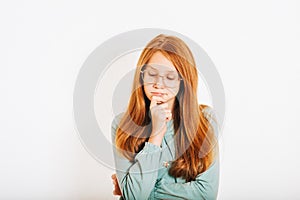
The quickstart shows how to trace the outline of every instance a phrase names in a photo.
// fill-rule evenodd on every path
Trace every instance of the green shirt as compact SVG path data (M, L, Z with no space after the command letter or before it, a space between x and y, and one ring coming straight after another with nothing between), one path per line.
M219 158L217 157L216 159L206 171L198 175L194 181L188 182L184 179L171 176L167 173L172 161L175 160L175 153L173 120L167 122L167 131L162 142L161 147L148 142L146 142L144 147L140 152L136 154L134 162L131 162L120 154L115 147L115 136L117 127L123 114L122 113L115 117L112 123L112 136L114 157L117 177L120 188L122 192L122 196L120 199L132 200L163 199L183 199L212 200L217 198L219 179ZM206 107L203 111L204 115L210 123L216 134L218 134L218 128L214 112L211 107Z

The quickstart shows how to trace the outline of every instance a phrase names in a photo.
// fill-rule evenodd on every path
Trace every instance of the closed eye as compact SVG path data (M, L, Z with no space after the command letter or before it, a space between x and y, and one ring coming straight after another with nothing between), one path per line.
M152 70L150 71L148 71L148 75L153 76L157 76L158 74L156 71Z
M167 79L172 80L174 80L178 77L174 74L168 74L167 77Z

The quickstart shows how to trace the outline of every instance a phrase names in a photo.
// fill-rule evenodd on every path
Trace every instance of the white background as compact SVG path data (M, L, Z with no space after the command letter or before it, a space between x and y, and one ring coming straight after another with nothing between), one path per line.
M75 129L72 109L74 84L81 66L90 53L100 44L114 35L137 28L158 28L169 29L183 34L197 42L209 55L219 71L225 88L226 100L226 117L221 140L222 144L221 173L219 199L299 199L300 171L299 146L300 140L299 117L300 107L299 103L300 67L299 55L300 49L300 1L285 0L229 1L167 1L111 1L107 2L95 1L0 1L0 36L0 86L1 90L0 119L0 199L117 199L112 195L111 170L103 166L92 158L81 144Z

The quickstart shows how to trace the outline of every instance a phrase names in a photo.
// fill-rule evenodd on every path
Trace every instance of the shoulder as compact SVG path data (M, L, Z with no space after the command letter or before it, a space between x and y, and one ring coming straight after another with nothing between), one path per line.
M200 104L199 106L200 110L203 114L204 116L208 121L211 127L214 131L216 136L218 136L219 128L218 119L216 111L213 107L212 107L204 104Z
M209 120L214 117L216 117L216 111L210 106L204 104L200 104L200 106L199 104L200 110L208 120Z
M211 118L216 116L216 112L213 107L212 107L208 105L203 104L199 104L199 108L200 110L209 121L210 119Z

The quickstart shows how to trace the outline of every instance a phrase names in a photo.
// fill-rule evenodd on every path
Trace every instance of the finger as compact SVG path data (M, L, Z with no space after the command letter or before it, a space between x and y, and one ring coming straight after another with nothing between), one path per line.
M150 105L150 109L153 109L151 108L157 105L157 96L152 96L151 102Z
M117 179L115 179L113 180L115 185L117 185L118 184Z
M168 103L161 103L163 104L159 104L158 107L162 109L166 110L167 107L168 109Z
M120 195L122 195L120 191L115 191L114 189L113 194L114 195L122 196Z
M114 186L113 191L113 195L122 195L120 188L118 186Z
M164 101L168 99L168 95L167 94L163 94L161 97Z
M165 94L161 96L157 96L157 104L159 105L167 102L171 99L168 99L167 94Z
M113 184L116 184L117 180L115 178L113 179L112 180Z

